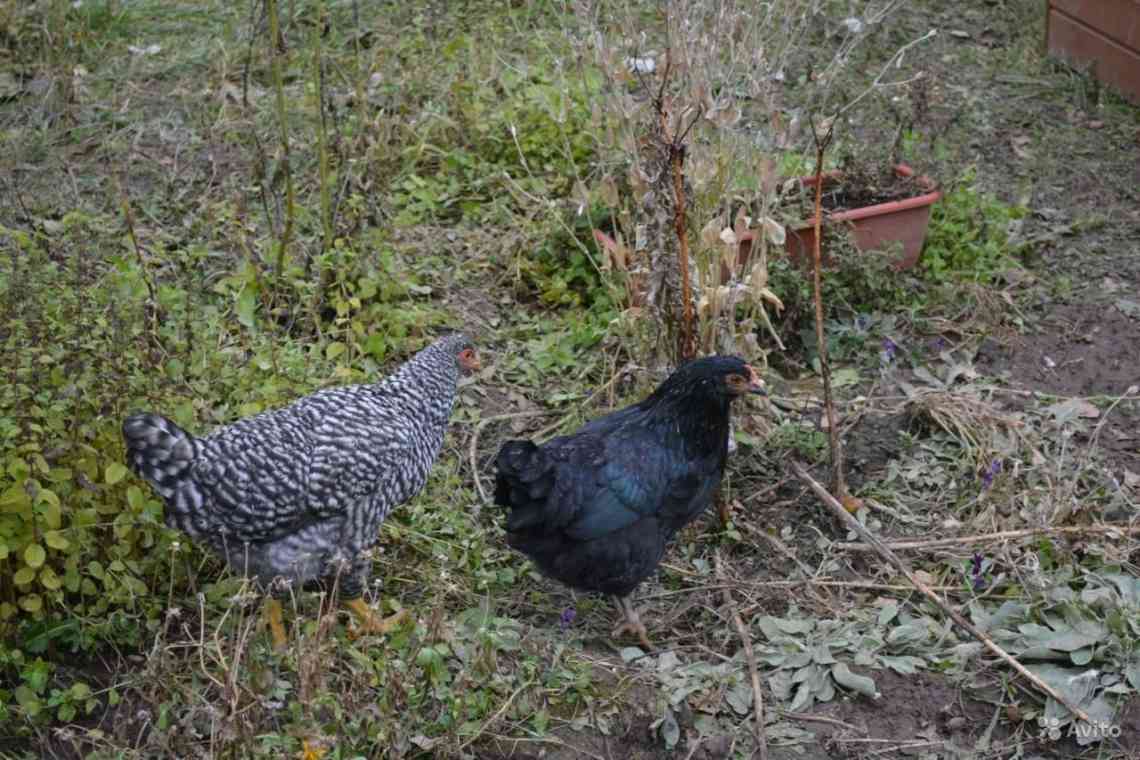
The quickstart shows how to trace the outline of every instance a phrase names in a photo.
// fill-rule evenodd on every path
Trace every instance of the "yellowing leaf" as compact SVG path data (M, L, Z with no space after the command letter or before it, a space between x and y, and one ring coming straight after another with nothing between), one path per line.
M59 502L41 504L39 511L44 520L46 527L50 530L57 530L61 524L61 507Z
M0 496L0 507L6 512L19 512L21 508L25 507L29 504L27 492L22 484L18 484L10 487Z
M605 175L597 189L597 192L603 203L612 208L616 208L620 202L620 196L617 184L611 176Z
M46 533L44 537L45 542L49 547L60 550L65 550L70 546L70 541L57 531L52 530Z
M35 693L30 687L25 684L18 685L13 693L19 705L29 717L35 717L42 709L42 705Z
M784 309L784 305L777 295L767 288L761 288L758 292L754 293L755 296L772 304L778 313Z
M43 547L37 544L32 544L25 548L24 555L25 562L29 568L39 568L44 562L46 558L46 553Z
M50 566L46 566L41 569L39 577L41 585L48 590L57 590L62 586L62 582L60 578Z
M14 574L13 579L14 583L19 586L26 585L34 580L36 573L34 569L26 566L21 568Z
M344 343L338 342L333 342L328 345L326 349L326 358L330 360L334 360L346 351L346 347Z
M29 594L21 597L19 601L19 606L26 611L30 613L34 613L40 611L42 608L42 599L39 594Z
M105 473L105 481L107 485L114 485L123 479L127 473L127 468L122 464L118 462L111 462L107 467Z

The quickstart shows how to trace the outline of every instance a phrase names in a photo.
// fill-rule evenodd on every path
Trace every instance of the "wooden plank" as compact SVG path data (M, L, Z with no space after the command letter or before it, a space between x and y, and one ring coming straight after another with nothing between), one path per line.
M1140 105L1140 53L1129 49L1066 15L1051 9L1048 21L1048 47L1050 54L1081 64L1093 64L1093 73L1099 81L1117 89L1132 103Z
M1050 0L1051 7L1090 28L1134 51L1140 52L1140 0Z

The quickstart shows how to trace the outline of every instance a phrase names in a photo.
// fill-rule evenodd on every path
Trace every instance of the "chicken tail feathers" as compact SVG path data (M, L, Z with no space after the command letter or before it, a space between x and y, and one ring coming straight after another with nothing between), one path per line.
M144 413L130 415L124 422L122 430L127 450L127 462L133 471L146 480L167 500L173 497L179 485L187 476L195 460L197 449L194 438L171 421L159 415Z
M545 520L546 498L554 487L556 474L553 463L543 450L530 441L516 440L505 443L495 459L497 473L495 495L496 504L511 509L506 526L508 532L517 532L540 526Z

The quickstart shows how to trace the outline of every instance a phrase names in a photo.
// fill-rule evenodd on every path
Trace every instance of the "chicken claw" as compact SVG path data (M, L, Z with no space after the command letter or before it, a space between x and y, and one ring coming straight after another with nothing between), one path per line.
M631 621L625 621L612 631L613 638L617 639L627 634L632 635L638 638L639 642L645 650L652 651L653 647L648 637L646 627L639 621L635 622Z
M632 635L638 638L640 644L648 651L652 651L653 647L648 637L647 630L641 621L639 614L630 601L628 597L615 597L618 606L626 618L611 632L612 637L616 639L628 634Z
M718 491L715 498L716 505L722 529L727 528L733 517L733 513L731 505Z
M349 638L354 639L361 635L376 634L380 635L388 633L410 618L409 610L401 610L386 618L379 618L362 598L355 598L345 602L345 606L356 616L360 624L357 629L349 631Z

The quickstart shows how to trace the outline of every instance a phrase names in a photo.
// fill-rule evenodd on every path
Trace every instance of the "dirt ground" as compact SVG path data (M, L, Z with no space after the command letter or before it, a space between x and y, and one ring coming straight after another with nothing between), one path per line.
M1097 100L1104 97L1089 80L1060 68L1050 77L1024 77L1004 65L1003 47L1016 42L1018 31L1010 28L1010 3L989 2L941 8L929 2L899 21L913 35L927 28L961 30L962 35L940 34L929 55L935 84L927 121L918 130L945 136L945 144L957 144L956 159L976 162L980 184L1007 202L1025 204L1031 211L1020 233L1031 245L1024 264L1038 279L1014 286L1027 305L1025 333L1007 341L986 340L977 357L978 369L1017 388L1064 395L1120 395L1140 381L1140 125L1133 110L1130 118L1106 117ZM1140 411L1126 405L1110 414L1099 441L1120 470L1140 471Z

